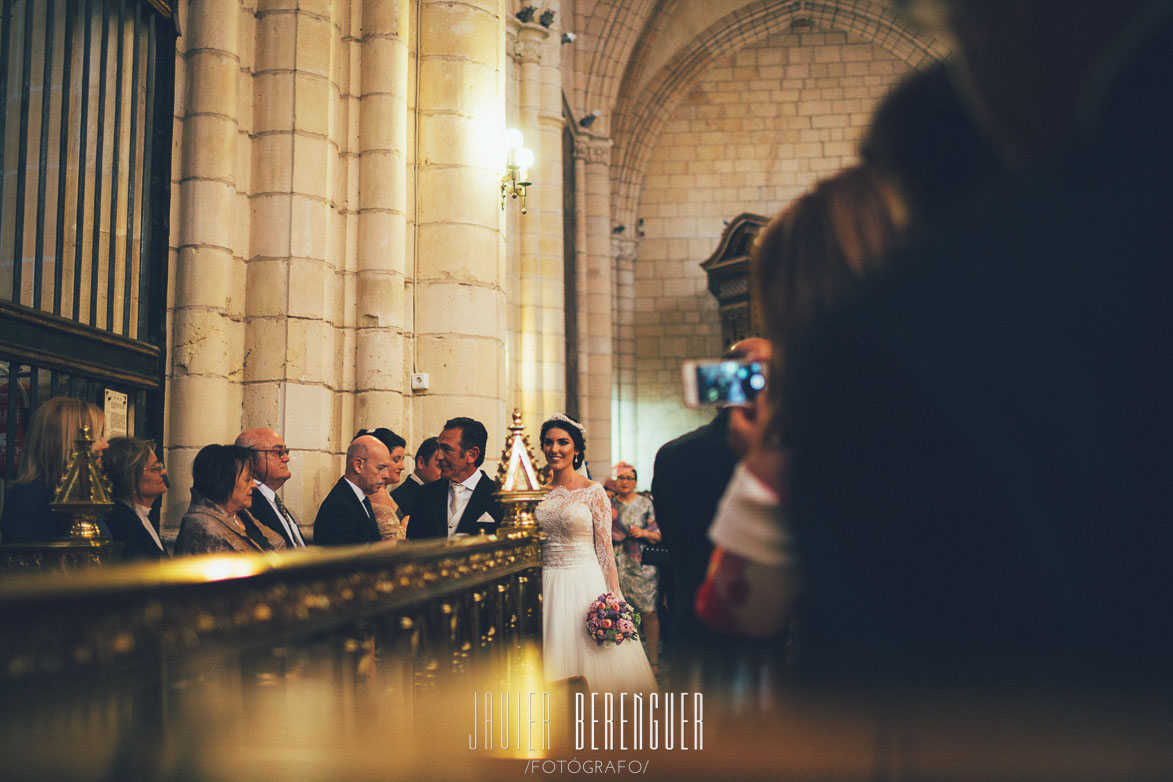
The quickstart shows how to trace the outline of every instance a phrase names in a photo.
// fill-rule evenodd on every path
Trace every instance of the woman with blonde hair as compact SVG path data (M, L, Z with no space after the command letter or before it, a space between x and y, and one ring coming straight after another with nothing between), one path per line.
M54 397L38 406L32 417L22 452L18 472L7 492L0 524L0 539L5 543L48 542L67 533L68 520L50 511L50 505L83 425L88 423L93 443L91 449L99 459L106 446L104 435L104 416L102 410L92 403L68 397Z

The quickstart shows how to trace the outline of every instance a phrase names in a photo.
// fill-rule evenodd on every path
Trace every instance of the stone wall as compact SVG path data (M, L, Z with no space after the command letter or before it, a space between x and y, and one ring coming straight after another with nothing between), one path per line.
M644 222L634 269L634 354L636 394L635 421L623 421L635 450L616 455L634 462L650 480L655 451L666 441L710 419L710 411L687 411L680 398L680 363L686 359L718 355L723 348L716 305L699 264L715 250L725 221L743 212L773 215L820 177L857 161L857 146L877 100L909 69L906 64L882 48L842 31L817 30L774 34L709 67L678 107L656 143L642 191L639 213Z
M281 431L294 454L284 500L308 527L320 501L341 473L342 453L359 427L389 426L407 437L409 449L454 415L471 415L485 422L493 445L503 441L505 418L506 261L496 133L506 114L503 1L287 0L203 0L180 4L177 58L170 285L167 459L172 480L164 522L173 530L188 502L191 460L203 444L232 441L243 428L266 426ZM429 372L431 389L413 396L410 372Z

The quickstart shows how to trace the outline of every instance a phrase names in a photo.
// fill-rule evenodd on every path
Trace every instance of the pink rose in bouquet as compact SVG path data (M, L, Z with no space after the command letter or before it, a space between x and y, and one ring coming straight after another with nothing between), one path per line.
M638 640L638 626L641 620L639 614L625 601L620 600L612 593L604 593L591 603L586 618L586 628L589 636L600 646L620 645L624 640Z

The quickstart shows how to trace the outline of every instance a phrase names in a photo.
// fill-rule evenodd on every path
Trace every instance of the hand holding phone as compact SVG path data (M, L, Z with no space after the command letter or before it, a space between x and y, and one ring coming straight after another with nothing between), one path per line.
M752 404L753 400L766 386L765 365L762 361L752 359L739 360L715 360L685 361L682 367L682 380L684 399L687 406L695 408L706 406L739 406Z

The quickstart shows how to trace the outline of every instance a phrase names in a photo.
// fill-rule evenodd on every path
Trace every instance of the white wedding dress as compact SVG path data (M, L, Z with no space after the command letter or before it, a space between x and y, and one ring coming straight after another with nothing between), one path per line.
M553 488L536 508L537 522L547 537L543 543L543 649L544 673L546 681L555 681L578 675L584 676L591 692L651 692L657 689L655 678L641 643L633 640L612 646L599 646L587 635L586 620L589 605L607 590L620 595L611 538L611 518L609 502L602 485L596 483L574 491L561 487Z

